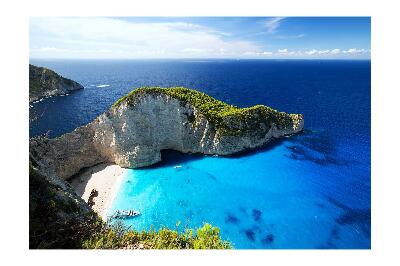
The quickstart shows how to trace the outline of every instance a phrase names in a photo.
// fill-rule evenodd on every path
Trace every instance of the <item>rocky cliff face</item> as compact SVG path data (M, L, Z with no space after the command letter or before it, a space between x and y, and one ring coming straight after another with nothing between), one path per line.
M33 166L34 162L30 162L29 169L29 235L30 239L29 244L30 248L79 248L81 240L85 237L89 237L98 224L99 218L81 198L77 195L69 184L55 175L45 175Z
M243 109L228 105L199 92L183 88L173 88L167 89L152 88L136 90L116 103L113 107L90 123L58 138L52 139L30 139L30 156L47 171L66 179L77 173L80 169L100 163L115 163L123 167L134 168L152 165L161 160L161 150L172 149L186 153L196 153L226 155L261 146L273 139L296 133L302 130L304 125L303 116L299 114L288 114L277 111L265 106L259 106Z
M41 98L49 96L53 96L66 94L74 90L83 89L83 86L76 82L61 76L49 69L41 67L37 67L30 64L29 67L29 102L35 101Z

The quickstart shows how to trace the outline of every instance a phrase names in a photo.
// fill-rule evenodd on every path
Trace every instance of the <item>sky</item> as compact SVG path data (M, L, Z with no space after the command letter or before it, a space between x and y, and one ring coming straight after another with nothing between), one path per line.
M223 58L248 59L371 59L371 19L367 17L31 17L29 26L30 54L31 59L156 59L171 58Z

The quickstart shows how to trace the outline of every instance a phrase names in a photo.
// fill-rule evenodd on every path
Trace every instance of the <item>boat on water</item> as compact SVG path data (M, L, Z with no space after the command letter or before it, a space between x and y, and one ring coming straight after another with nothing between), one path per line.
M134 210L118 210L110 217L117 219L122 219L126 218L135 217L140 215L142 214L138 211Z
M180 165L178 165L173 167L176 169L181 168L183 167Z

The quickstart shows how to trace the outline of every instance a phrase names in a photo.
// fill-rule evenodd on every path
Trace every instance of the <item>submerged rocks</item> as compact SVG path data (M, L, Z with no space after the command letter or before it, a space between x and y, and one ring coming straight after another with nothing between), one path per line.
M261 146L273 139L296 133L302 130L304 125L303 116L299 114L287 114L262 105L248 108L240 108L226 104L200 92L184 88L147 88L135 90L115 103L113 107L90 123L71 132L54 139L30 139L30 153L33 158L48 171L67 179L83 168L106 162L118 164L122 167L133 168L148 166L161 161L161 150L171 149L186 153L194 153L226 155Z
M36 66L29 64L29 102L33 102L45 97L60 95L67 95L69 92L80 89L84 89L82 85L72 80L63 77L51 70L46 68Z

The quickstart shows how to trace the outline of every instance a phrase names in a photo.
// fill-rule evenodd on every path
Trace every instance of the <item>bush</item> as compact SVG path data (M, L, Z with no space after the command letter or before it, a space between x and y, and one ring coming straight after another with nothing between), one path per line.
M120 223L116 223L112 225L107 225L98 233L91 238L83 241L82 247L86 249L119 249L123 248L132 249L231 249L232 245L228 242L221 239L219 229L208 224L204 224L202 227L197 229L197 234L193 235L193 229L186 229L183 233L167 228L162 228L158 231L151 229L148 231L143 231L139 232L131 229L127 229Z

